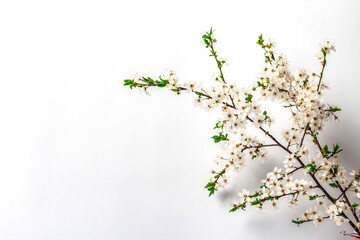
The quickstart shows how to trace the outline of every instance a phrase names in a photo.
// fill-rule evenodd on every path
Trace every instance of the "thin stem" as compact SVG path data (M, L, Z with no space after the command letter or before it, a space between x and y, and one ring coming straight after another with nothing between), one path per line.
M301 224L306 222L310 222L314 220L312 219L309 219L305 220L300 220L299 223ZM323 221L323 219L327 219L331 217L330 216L326 216L321 218Z
M247 146L245 147L241 150L242 152L247 149L254 148L258 149L264 147L269 147L278 146L278 144L265 144L267 145L252 146Z
M300 147L302 147L305 137L307 130L309 126L309 124L308 122L305 128L304 133L301 140Z
M319 82L317 87L317 91L319 91L321 85L322 77L323 79L323 74L326 63L326 53L327 52L323 51L324 59L322 65L322 70L321 70Z
M275 196L271 196L271 200L280 198L291 195L299 194L301 192L299 191L295 191L295 192L283 194ZM258 199L262 202L264 202L268 200L269 199L263 198L265 199Z
M210 51L214 57L215 60L218 67L220 73L220 77L222 80L225 85L226 83L222 69L222 63L218 60L217 56L218 57L215 50L213 45L213 41L211 41L210 46L211 51ZM232 104L232 108L236 108L235 105L235 104L231 95L229 93L229 97L230 99ZM219 61L220 63L219 65Z
M207 94L204 94L204 93L192 90L192 92L196 93L197 94L202 94L200 95L204 96L209 99L213 99L212 97ZM228 107L235 109L237 108L233 105L235 104L230 104L226 102L221 102ZM179 87L177 88L181 91L185 91L188 89L184 87Z
M218 58L213 46L213 42L211 41L210 45L211 51L214 57L218 66L218 68L220 72L220 77L225 84L226 84L226 82L223 75L222 69L222 65L220 65L218 64L219 62Z
M313 136L313 138L322 155L325 159L326 157L327 156L323 153L322 148L317 138L318 137Z
M283 179L286 175L290 175L294 173L300 169L304 168L305 167L301 166L299 167L298 167L288 173L284 174L283 175L279 180Z
M346 202L350 208L353 215L357 223L358 221L359 223L359 219L356 213L355 208L351 208L352 205L351 204L347 196L345 191L342 187L338 181L335 181L337 185L338 185L341 192L342 192L342 196L343 195Z

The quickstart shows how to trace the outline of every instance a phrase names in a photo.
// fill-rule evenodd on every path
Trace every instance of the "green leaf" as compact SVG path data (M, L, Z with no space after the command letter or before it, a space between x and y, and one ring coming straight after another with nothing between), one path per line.
M135 80L130 79L126 79L125 81L124 79L124 86L129 85L135 82L133 81Z
M210 45L210 42L206 39L204 39L204 42L207 49Z
M327 156L330 152L327 145L326 145L321 149L323 150L321 150L324 155Z
M333 107L330 107L330 111L333 112L341 111L341 109L337 107L331 108Z
M313 138L317 138L317 134L318 134L314 129L312 132L311 130L311 135Z
M212 40L210 39L212 38L208 35L205 34L201 37L204 39Z
M196 92L194 93L199 96L200 99L203 94L204 93L199 92Z
M318 196L319 195L315 195L313 196L309 196L309 200L315 200Z
M338 171L339 165L333 165L330 170L332 170L330 171L334 174L332 175L336 175L336 174Z
M333 188L338 188L338 185L335 183L329 183L329 187L330 186Z
M253 95L249 94L247 94L249 95L245 98L246 102L252 102Z
M263 44L263 39L262 34L258 37L258 41L256 43L262 46Z
M257 205L261 204L259 205L262 205L260 200L257 198L255 199L257 200L255 200L249 203L251 203L251 206Z
M213 182L209 182L205 187L205 188L209 188L215 186L215 183Z
M234 212L238 210L238 208L235 204L234 207L228 212Z
M217 143L221 141L229 140L227 138L228 134L223 135L221 132L219 135L215 135L210 138L213 138L214 142Z
M171 89L171 91L176 92L177 95L180 95L180 89L178 88L173 88L175 89Z
M307 164L306 166L312 174L314 174L316 170L316 164Z
M209 197L214 194L215 190L215 182L209 182L205 187L209 192Z
M124 86L129 86L130 88L131 89L135 87L141 87L141 85L139 85L136 83L135 82L133 79L127 79L125 80L124 81Z
M337 154L341 152L342 151L344 150L340 149L340 147L337 143L336 145L333 145L333 150L331 154L332 154L332 156Z
M355 203L349 207L352 209L356 208L359 204Z
M154 84L155 81L151 78L149 77L147 78L143 77L142 80L143 81L149 84Z
M297 220L292 220L292 223L299 225L298 226L304 222L298 219L300 218L295 219Z
M170 82L167 80L162 80L160 77L161 81L156 80L155 83L157 87L164 87Z
M212 190L208 190L210 191L209 196L210 197L212 195L214 195L215 189L215 188L210 189Z

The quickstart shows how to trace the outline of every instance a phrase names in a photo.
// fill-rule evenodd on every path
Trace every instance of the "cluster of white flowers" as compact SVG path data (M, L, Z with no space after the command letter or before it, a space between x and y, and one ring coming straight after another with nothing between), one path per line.
M340 183L345 185L349 184L350 180L346 170L341 166L339 164L338 159L335 157L329 159L325 158L321 158L321 159L320 163L323 168L322 169L323 171L321 175L319 175L319 179L325 182L330 180L334 181L338 181ZM336 169L336 171L333 170Z
M322 211L318 211L317 206L315 206L305 211L302 215L303 220L306 221L313 221L313 223L317 225L321 223L323 220L323 216L321 212Z
M218 155L215 160L215 165L213 170L211 170L213 174L226 170L226 174L224 173L218 183L217 187L224 187L228 182L227 175L232 171L238 171L245 165L247 156L251 158L257 157L264 160L267 158L268 152L264 149L259 147L264 145L254 137L252 138L246 135L244 131L241 131L236 134L226 135L232 140L226 141L225 146L225 150L222 156ZM223 132L219 127L219 135Z
M179 77L177 73L174 70L170 69L166 69L165 73L162 74L162 78L168 80L169 83L165 86L170 89L176 89L178 86L179 81Z
M323 146L318 141L319 132L327 121L338 118L334 113L341 110L324 103L321 91L329 87L323 82L323 75L326 62L326 56L336 49L331 41L326 41L320 44L321 52L315 57L321 64L321 70L300 68L292 73L289 68L289 64L285 55L276 53L275 42L271 41L266 45L261 35L258 42L265 52L265 63L252 88L246 89L225 81L222 69L227 62L227 58L219 58L213 46L217 42L212 29L203 36L203 41L216 61L219 73L212 75L213 86L207 87L193 81L181 83L178 76L174 70L167 70L161 77L159 81L137 75L132 80L125 80L125 84L131 88L138 87L143 91L152 86L165 87L179 94L183 91L194 94L194 100L195 106L208 110L221 109L222 113L216 124L213 138L215 142L223 142L224 152L216 157L214 169L210 171L214 176L206 186L211 195L220 188L226 186L231 172L240 170L245 164L247 159L259 158L264 160L268 157L268 147L281 147L287 154L283 163L285 173L281 173L282 169L275 167L273 171L267 173L260 189L253 194L245 189L239 193L239 200L231 211L235 211L240 208L245 210L247 202L260 209L264 208L264 203L268 201L276 208L281 197L287 197L290 206L297 205L299 196L305 196L312 200L316 200L316 205L303 213L302 220L297 220L292 222L299 224L312 221L317 225L327 218L334 219L337 226L348 221L358 234L360 225L357 207L360 201L351 204L346 194L351 191L355 192L358 199L360 199L360 172L353 171L350 178L345 169L339 165L339 153L342 151L336 143L331 150L327 145ZM291 111L291 118L290 125L282 131L281 140L276 139L269 131L274 121L262 107L256 99L263 101L275 101ZM262 132L272 141L270 145L246 132L249 123ZM314 157L310 156L308 148L303 145L305 136L310 136L318 149L318 155ZM301 169L308 179L297 179L292 175ZM333 198L326 189L329 186L341 192ZM287 144L280 144L283 140ZM318 207L324 208L322 212Z
M360 199L360 171L355 172L357 171L351 170L353 171L349 174L355 179L351 182L351 184L354 188L354 190L353 190L356 194L357 198Z
M348 211L349 207L342 201L336 201L335 204L326 204L324 200L325 196L317 196L316 198L317 204L311 208L303 212L301 221L307 222L311 221L316 225L318 225L323 222L323 220L327 218L332 219L334 220L337 226L339 226L346 222L350 220L343 217L342 214L343 211ZM317 206L323 208L323 211L319 210ZM323 216L326 212L327 216Z
M272 206L276 206L273 204L281 197L289 195L292 195L293 197L289 199L289 206L296 205L298 201L297 198L300 194L311 194L313 190L313 186L307 181L303 179L294 179L292 176L280 174L282 170L275 167L273 171L266 174L266 178L261 181L264 184L262 190L258 191L259 195L258 197L262 199L267 199L268 197L272 197L271 201L273 202Z
M349 220L347 219L342 216L341 215L342 212L348 210L348 206L343 202L341 201L337 201L336 204L333 204L329 205L326 209L326 213L330 216L328 217L333 218L337 226L339 226L343 224L345 222Z
M268 61L267 60L258 78L257 84L253 88L253 92L258 92L266 100L276 101L292 110L292 115L293 125L288 129L284 135L285 140L292 144L299 144L301 137L302 130L307 126L311 129L317 131L322 129L325 121L329 120L333 116L326 105L323 102L321 90L327 86L321 83L323 72L312 69L311 70L299 69L292 74L288 67L288 62L285 56L281 54L277 54L273 43L268 45L266 54ZM335 50L334 45L327 41L327 54ZM324 59L322 64L326 65Z

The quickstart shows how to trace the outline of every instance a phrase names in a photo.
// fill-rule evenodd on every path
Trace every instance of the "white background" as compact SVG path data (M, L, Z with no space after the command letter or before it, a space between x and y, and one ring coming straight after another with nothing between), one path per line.
M208 199L204 186L209 179L213 159L218 150L210 138L218 113L210 113L194 108L191 97L186 94L179 96L157 89L150 90L152 97L144 96L123 86L123 79L131 78L137 71L156 78L167 67L175 68L183 81L194 80L208 82L212 73L217 72L214 63L200 42L202 34L212 26L217 30L219 54L229 58L229 66L224 69L225 78L246 87L254 80L263 60L263 53L255 43L260 33L277 41L279 50L288 56L292 68L318 66L313 58L319 49L318 43L326 39L334 40L338 51L330 55L325 75L332 88L325 96L326 100L342 108L340 123L330 123L320 138L323 143L338 143L343 147L342 163L348 170L360 167L358 145L360 132L358 106L360 99L358 88L360 72L360 4L359 0L347 1L171 1L1 1L0 9L0 240L93 239L126 240L149 239L230 239L343 239L339 232L347 227L339 228L331 221L316 228L312 223L297 228L290 220L299 216L304 208L290 209L284 203L279 210L269 209L260 214L253 210L229 214L229 203L237 198L237 193L243 186L256 191L264 174L283 161L283 154L275 153L265 165L255 160L233 179L229 188Z

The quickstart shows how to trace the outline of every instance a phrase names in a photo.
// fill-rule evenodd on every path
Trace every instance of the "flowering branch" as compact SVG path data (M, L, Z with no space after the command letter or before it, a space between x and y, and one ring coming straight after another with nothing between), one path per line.
M216 157L214 167L211 171L212 176L205 187L209 192L209 196L214 195L216 191L226 186L232 173L241 170L248 159L267 159L268 150L275 146L283 149L286 154L283 164L286 173L277 167L266 175L259 190L252 194L246 189L239 193L240 201L231 204L232 208L229 212L234 212L239 209L246 210L246 206L253 206L259 209L264 208L266 202L271 202L272 207L277 207L279 199L288 199L290 206L297 205L301 196L307 196L309 201L316 201L316 205L310 209L305 211L301 219L291 220L298 225L311 221L318 225L326 219L333 219L337 226L347 222L352 228L355 234L360 235L359 208L360 200L356 203L352 203L348 195L353 194L360 199L360 171L352 171L350 178L346 171L339 163L339 155L342 150L338 144L334 145L332 149L327 145L322 146L318 139L319 134L327 121L339 119L334 113L342 110L337 107L324 104L321 91L328 88L323 78L328 55L335 50L333 43L326 41L320 44L320 51L316 58L322 64L321 71L300 69L293 73L289 70L287 58L275 50L276 44L272 41L266 43L261 34L256 42L264 51L265 64L260 73L255 84L250 89L240 88L235 84L225 81L223 70L227 60L218 56L214 46L217 42L212 28L201 37L206 47L210 52L210 57L214 58L218 71L212 78L214 85L206 88L195 82L180 83L178 74L173 70L168 70L156 80L136 74L134 78L124 80L124 84L132 89L136 88L147 94L147 89L151 87L166 88L179 95L183 92L193 93L195 106L210 110L221 109L222 115L213 129L215 133L211 138L217 143L223 146L224 152ZM284 129L280 137L276 137L270 130L274 121L272 115L261 109L261 101L275 101L291 112L290 126ZM265 143L249 132L248 125L253 125L274 143ZM316 157L310 155L305 143L305 135L310 135L319 153ZM299 172L300 168L309 180L295 178L294 173ZM330 187L340 192L334 198L326 188Z
M343 189L341 185L338 180L335 180L336 187L340 189L341 193L341 194L336 200L337 200L341 197L343 197L345 201L345 202L350 209L352 214L355 219L356 223L359 223L359 218L357 214L355 209L356 207L355 205L351 204L346 194L346 192L351 186L353 182L354 181L351 182L347 188ZM331 156L326 155L329 153L327 149L328 148L326 144L324 148L321 147L321 146L317 138L318 137L313 137L315 142L323 157L328 159L329 158L330 158L342 151L343 150L339 149L338 145L335 145L334 148L333 152L329 155ZM336 174L335 170L333 170L333 174L335 175ZM351 222L350 220L350 224L353 225L355 225ZM335 202L335 200L333 200L331 201Z

